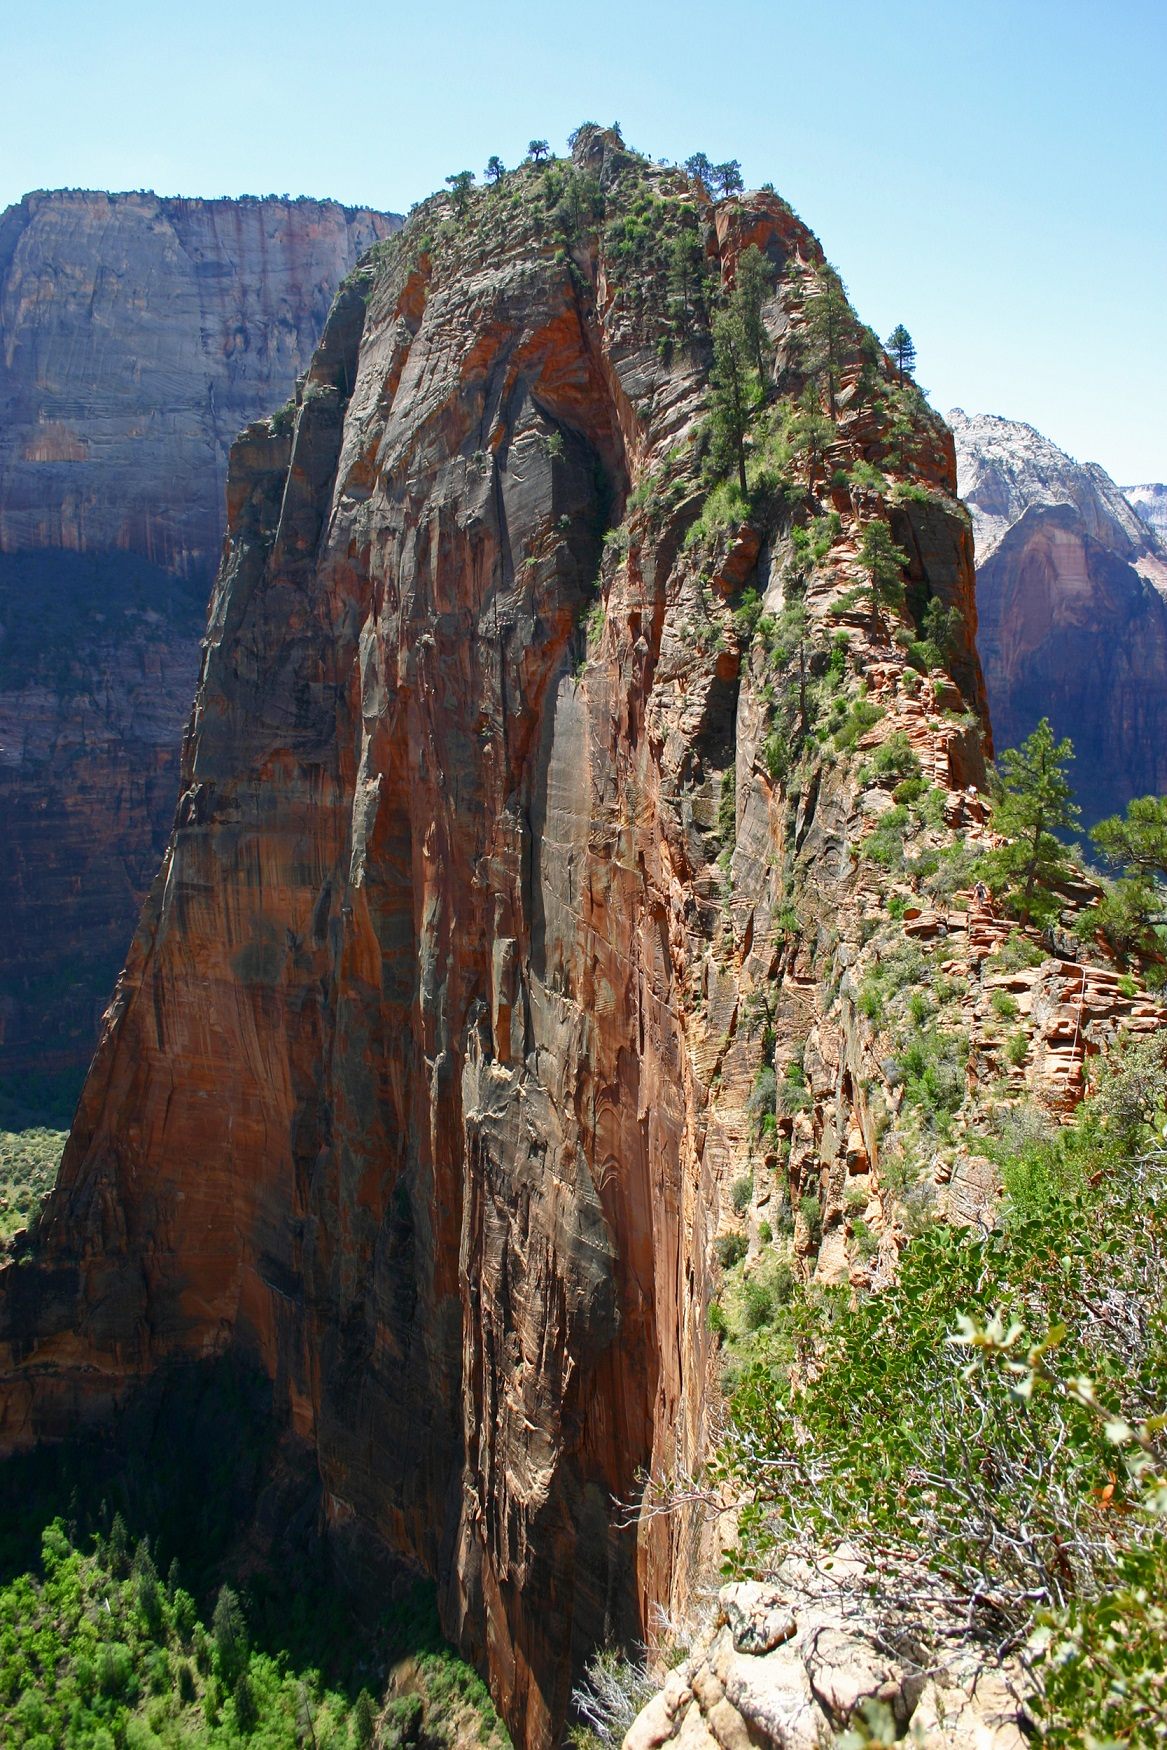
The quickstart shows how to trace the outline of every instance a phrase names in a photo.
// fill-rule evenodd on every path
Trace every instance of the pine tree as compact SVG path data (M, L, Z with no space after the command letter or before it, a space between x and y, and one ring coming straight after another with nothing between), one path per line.
M505 165L496 153L489 158L484 173L486 180L493 184L497 184L505 174Z
M740 317L746 350L763 386L765 381L768 338L762 318L763 304L773 285L774 270L768 259L754 244L742 253L737 265L734 292L734 298Z
M907 554L895 545L888 524L879 518L864 525L860 543L859 562L868 575L871 604L871 622L873 631L886 635L884 607L899 607L904 597L903 572L909 563Z
M788 421L787 432L795 457L805 458L807 486L812 487L823 467L827 451L835 436L835 426L822 410L817 392L813 385L808 385Z
M1003 752L992 780L993 805L991 819L993 830L1009 841L984 858L984 870L995 890L1001 892L1023 923L1053 921L1061 904L1050 890L1072 872L1067 850L1054 834L1074 829L1080 816L1066 772L1074 753L1069 739L1055 741L1048 719L1044 718L1020 747Z
M466 212L471 188L475 180L474 172L467 170L463 170L444 178L451 189L451 196L455 212L460 217Z
M843 283L834 268L825 263L818 271L805 299L801 337L802 364L807 376L825 392L831 418L836 421L838 414L837 399L849 341L853 334L854 319Z
M226 1686L232 1687L246 1668L249 1650L246 1623L238 1595L228 1586L223 1586L218 1595L212 1619L212 1629L215 1645L216 1664L221 1678Z
M909 333L902 323L897 325L885 343L887 351L896 364L899 384L903 386L905 373L910 375L916 362L916 349Z
M544 139L533 139L528 143L527 154L537 165L549 156L549 142Z
M1091 831L1091 838L1108 861L1125 869L1128 874L1138 874L1167 881L1167 797L1150 795L1130 801L1125 816L1112 816L1098 823Z
M711 375L710 409L714 466L723 469L736 466L742 496L749 492L745 464L745 436L756 399L744 333L739 312L732 306L716 315L713 325L714 360Z
M714 169L708 156L702 152L697 152L685 160L684 168L690 179L700 182L707 191L713 187Z
M715 186L720 192L721 199L742 191L744 185L738 160L731 160L713 167L712 175Z

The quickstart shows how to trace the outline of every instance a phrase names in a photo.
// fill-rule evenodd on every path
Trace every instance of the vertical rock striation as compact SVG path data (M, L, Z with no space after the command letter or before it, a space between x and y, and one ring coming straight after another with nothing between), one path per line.
M971 511L976 540L981 649L998 745L1015 746L1047 715L1057 734L1072 737L1076 756L1074 778L1087 823L1124 808L1129 798L1167 789L1167 551L1154 531L1097 464L1080 465L1027 425L991 416L968 417L958 408L950 416L956 441L960 492Z
M216 583L175 828L119 986L34 1255L0 1276L0 1332L7 1344L0 1439L15 1448L104 1416L169 1359L235 1350L264 1367L293 1436L315 1450L329 1526L373 1535L437 1579L446 1629L483 1665L512 1729L532 1747L555 1739L578 1661L602 1638L649 1631L652 1604L684 1596L698 1542L684 1514L636 1517L642 1483L699 1461L716 1397L708 1322L717 1222L748 1147L747 1097L762 1052L757 992L780 989L779 1036L810 1035L815 1103L797 1138L801 1171L846 1178L848 1152L879 1152L855 1007L840 983L861 924L854 897L855 784L828 763L796 794L767 772L767 678L745 622L746 586L779 612L794 548L791 518L692 537L702 500L697 435L708 401L708 337L668 343L669 280L656 255L629 271L630 219L690 228L725 283L747 243L763 249L778 279L765 313L782 381L795 369L791 335L822 252L776 196L710 206L684 182L585 128L571 165L521 171L457 218L437 199L338 297L288 430L253 424L231 455L228 548ZM844 374L835 446L794 521L821 511L836 548L806 596L816 626L858 572L859 516L888 514L921 602L937 594L957 611L951 665L980 709L969 528L958 506L948 432L920 406L907 448L914 490L887 502L847 464L882 456L887 435L859 393L859 360ZM957 791L984 774L976 735L949 678L902 690L886 650L877 682L943 784ZM815 898L799 938L778 923L785 864ZM878 668L866 610L849 612L854 663Z
M312 200L190 200L60 190L30 195L0 215L0 800L8 827L8 850L0 883L0 1075L36 1070L79 1075L89 1058L140 904L166 845L177 787L179 743L197 678L206 597L221 548L227 451L238 430L286 397L310 359L337 285L363 250L396 227L393 217Z

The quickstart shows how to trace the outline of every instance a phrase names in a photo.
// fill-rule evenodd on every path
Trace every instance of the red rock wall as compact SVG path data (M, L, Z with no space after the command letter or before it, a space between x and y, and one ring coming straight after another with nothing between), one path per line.
M90 1076L34 1266L9 1270L0 1315L11 1359L0 1397L0 1437L9 1448L101 1415L166 1357L238 1347L269 1371L293 1428L316 1449L330 1522L375 1533L437 1578L446 1628L488 1671L496 1698L520 1741L545 1746L560 1730L574 1666L606 1635L648 1630L651 1605L684 1592L697 1545L683 1515L623 1526L612 1504L701 1454L713 1401L707 1316L718 1203L745 1154L747 1092L759 1060L744 996L773 975L785 803L762 769L763 711L729 612L682 541L701 494L686 440L706 401L704 350L663 360L595 238L566 261L499 203L430 252L403 248L395 268L339 301L309 376L291 439L254 426L235 447L229 496L232 537L216 587L176 826ZM817 244L778 201L762 195L741 210L780 271L817 258ZM965 529L953 507L921 546L975 625ZM729 903L717 867L717 801L728 769L737 769L737 845ZM784 557L743 536L722 567L749 576L777 602ZM602 531L649 476L662 488L631 515L627 553L601 549ZM627 161L605 135L580 150L613 190ZM810 837L827 883L844 878L823 817ZM729 275L738 243L726 226L708 240ZM584 629L601 572L605 621ZM941 445L937 487L953 487Z

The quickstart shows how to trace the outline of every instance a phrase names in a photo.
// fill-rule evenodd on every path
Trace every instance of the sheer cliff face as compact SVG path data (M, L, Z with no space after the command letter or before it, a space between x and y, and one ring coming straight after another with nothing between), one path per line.
M9 840L0 887L0 1074L32 1070L80 1073L89 1059L141 902L165 847L177 792L179 743L197 678L206 599L222 542L227 449L240 428L284 399L311 358L336 287L363 249L396 226L391 217L320 202L160 200L150 194L32 194L0 216L0 798Z
M957 409L950 416L956 441L960 490L971 512L976 539L980 644L998 746L1016 746L1044 715L1075 743L1075 785L1088 822L1122 809L1132 796L1167 791L1167 549L1099 466L1078 464L1027 425L988 416L969 418Z
M661 346L666 290L619 255L633 213L694 206L688 185L585 132L575 174L523 170L456 220L435 201L334 308L289 434L253 425L232 453L229 544L215 590L176 826L116 997L34 1261L4 1273L0 1312L11 1358L0 1392L1 1437L11 1447L103 1415L167 1358L239 1349L268 1371L294 1436L315 1448L330 1525L374 1535L437 1578L446 1628L483 1664L512 1729L529 1745L547 1744L562 1724L574 1663L605 1635L648 1631L651 1605L683 1593L696 1540L683 1514L626 1525L613 1504L702 1454L710 1403L711 1244L730 1182L743 1168L763 1024L803 1043L813 1099L791 1153L837 1220L856 1134L878 1149L865 1089L873 1074L840 983L860 927L853 858L855 785L827 768L794 795L766 775L767 679L738 609L749 584L778 612L793 550L790 521L684 542L703 497L693 439L706 407L708 344ZM839 511L834 551L807 588L812 623L855 581L857 514L889 513L919 594L940 593L961 616L954 664L979 704L969 529L956 503L950 439L921 409L909 446L916 490L891 507L857 487L815 481L810 508ZM715 272L731 282L741 248L757 242L779 276L765 315L781 369L819 246L780 201L763 195L692 215ZM940 782L963 786L984 770L951 680L899 685L855 609L851 653ZM880 455L883 433L856 391L848 377L831 468ZM786 879L811 895L802 935L775 926Z

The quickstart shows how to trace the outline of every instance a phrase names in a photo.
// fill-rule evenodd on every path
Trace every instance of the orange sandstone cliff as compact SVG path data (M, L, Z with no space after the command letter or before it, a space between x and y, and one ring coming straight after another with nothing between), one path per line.
M756 613L780 614L809 518L827 543L806 573L813 671L823 676L828 626L853 693L862 678L885 714L873 739L902 730L957 821L983 818L970 787L983 779L970 528L956 501L951 438L922 405L893 440L857 354L842 371L832 442L757 516L705 517L699 437L710 394L708 332L677 333L678 280L664 246L686 228L713 281L731 286L743 248L760 246L776 282L764 309L776 395L801 388L795 336L822 256L815 239L774 195L720 203L586 128L569 164L524 168L456 214L445 197L427 204L339 296L299 397L293 430L253 424L233 448L228 533L184 755L177 821L113 1002L52 1200L26 1256L0 1274L0 1439L11 1450L109 1418L147 1376L182 1358L237 1352L267 1372L289 1437L316 1456L327 1525L377 1540L436 1579L446 1631L482 1666L517 1738L541 1747L559 1732L577 1663L605 1636L649 1632L652 1606L684 1597L696 1546L684 1514L625 1521L643 1483L700 1461L716 1396L709 1320L715 1236L751 1144L747 1100L764 1053L799 1051L810 1095L788 1138L792 1190L818 1187L827 1242L840 1232L844 1182L879 1159L875 1051L854 1004L864 900L854 848L869 824L847 762L803 763L797 783L768 754L774 691ZM955 612L949 675L919 676L855 597L860 522L883 515L906 556L909 603L938 597Z

